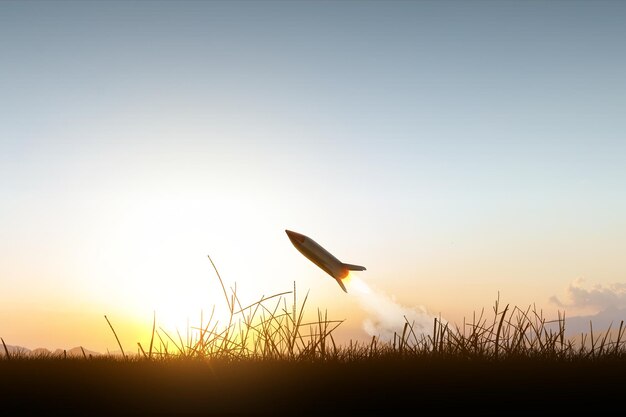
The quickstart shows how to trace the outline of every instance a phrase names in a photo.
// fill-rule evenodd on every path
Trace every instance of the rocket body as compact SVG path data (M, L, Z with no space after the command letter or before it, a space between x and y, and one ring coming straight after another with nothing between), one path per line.
M366 268L362 266L343 263L320 245L312 239L304 235L289 230L285 230L294 247L307 258L335 279L344 291L348 293L342 280L348 276L350 270L365 270Z

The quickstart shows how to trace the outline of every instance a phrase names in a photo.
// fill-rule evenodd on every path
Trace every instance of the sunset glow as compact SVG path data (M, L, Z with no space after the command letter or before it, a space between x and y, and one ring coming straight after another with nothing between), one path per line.
M570 318L613 312L616 323L625 316L626 178L626 70L624 2L607 2L602 8L576 1L564 12L560 2L419 2L71 2L4 1L0 3L0 255L0 334L10 345L68 349L81 345L103 353L118 346L103 316L110 317L124 345L133 352L151 336L153 313L164 330L184 332L215 308L216 318L225 322L229 307L225 294L235 290L241 305L296 288L298 298L342 321L336 340L371 340L372 333L390 334L397 322L379 311L410 316L419 324L438 316L455 324L500 298L513 305L537 305L551 318L564 309ZM305 232L343 262L367 266L367 270L344 278L347 294L324 272L293 249L284 229ZM208 257L215 262L223 287Z

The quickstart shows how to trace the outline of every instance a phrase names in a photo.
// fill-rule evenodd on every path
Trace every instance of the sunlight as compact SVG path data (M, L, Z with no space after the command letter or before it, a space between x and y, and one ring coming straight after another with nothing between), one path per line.
M207 255L211 255L224 280L227 290L237 284L239 297L244 301L270 285L253 274L246 273L247 265L255 265L255 271L272 268L275 262L268 253L274 243L268 245L266 224L260 225L245 211L253 209L241 206L226 195L208 196L193 190L180 190L176 199L164 192L153 190L137 196L127 195L101 210L120 213L114 222L102 227L94 238L100 250L85 253L79 259L84 266L81 275L90 277L90 281L82 280L82 284L103 283L99 286L90 285L93 295L108 313L114 308L122 310L137 320L152 319L152 313L156 312L157 324L169 330L185 329L188 320L193 325L199 324L201 311L208 315L215 305L215 318L223 321L228 309L221 287ZM275 241L282 244L282 236L277 233ZM219 205L214 204L215 199L227 201ZM249 246L241 246L242 241L249 242ZM241 263L242 256L246 258L246 264ZM253 249L260 246L264 251Z

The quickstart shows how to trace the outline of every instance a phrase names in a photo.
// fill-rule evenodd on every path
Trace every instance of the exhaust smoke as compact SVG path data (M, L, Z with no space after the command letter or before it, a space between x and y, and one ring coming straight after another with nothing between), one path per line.
M359 277L352 273L345 282L349 282L350 293L357 297L362 308L369 314L363 323L363 329L370 336L374 336L383 341L393 341L395 334L402 335L404 324L408 322L417 338L432 336L433 326L435 316L428 313L424 306L410 307L402 306L391 297L381 292L371 288L368 284Z

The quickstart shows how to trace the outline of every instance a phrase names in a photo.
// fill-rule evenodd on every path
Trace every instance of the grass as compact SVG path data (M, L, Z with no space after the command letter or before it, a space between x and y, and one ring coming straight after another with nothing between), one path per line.
M381 340L375 336L367 343L351 341L347 346L337 346L332 334L343 321L329 319L327 313L318 309L316 320L304 321L308 293L299 304L295 283L292 291L262 297L252 304L242 306L235 289L227 291L219 272L209 257L221 286L229 312L228 322L221 326L214 318L214 309L207 322L192 328L192 334L183 339L179 333L174 337L161 328L157 331L154 319L150 346L147 353L139 342L138 347L144 359L188 358L250 360L329 361L371 361L377 358L448 358L468 360L494 360L521 359L566 360L626 358L625 328L623 320L619 324L616 335L609 329L601 333L594 333L590 322L590 332L577 339L566 339L565 334L565 314L560 312L556 320L548 321L534 305L525 308L502 306L498 295L489 317L484 310L459 326L434 318L432 336L417 332L413 323L405 319L404 326L395 333L392 340ZM121 345L113 327L107 319L121 350ZM154 346L155 334L159 343ZM288 306L288 295L292 300Z
M408 319L391 340L372 339L366 342L335 343L333 333L343 322L329 319L327 313L318 309L313 320L306 320L307 293L300 301L294 284L293 290L260 298L251 304L242 304L235 288L228 291L213 263L229 313L226 323L221 323L211 314L183 338L180 333L171 334L159 327L155 315L149 346L138 344L138 355L125 354L111 321L105 316L123 356L77 357L42 355L36 357L6 353L0 363L0 407L12 414L128 414L279 415L380 414L421 413L432 415L526 415L538 413L598 414L617 406L626 388L626 351L623 322L612 332L590 332L574 339L565 338L565 316L561 313L556 321L548 321L534 305L523 309L501 304L498 296L491 311L483 310L457 326L435 318L431 335L420 334Z

